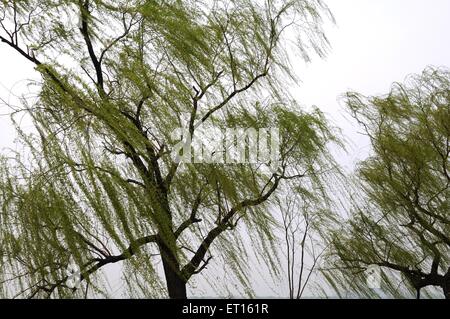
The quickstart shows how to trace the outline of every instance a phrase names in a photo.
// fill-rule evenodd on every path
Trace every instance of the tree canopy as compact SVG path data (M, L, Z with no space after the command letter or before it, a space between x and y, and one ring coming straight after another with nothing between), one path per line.
M379 296L390 297L415 295L419 298L422 288L434 287L442 290L446 298L450 298L450 156L450 74L448 70L429 67L421 75L412 75L403 83L395 83L387 96L366 97L356 93L347 93L346 105L369 137L372 145L372 155L359 164L356 178L358 186L353 199L353 212L348 224L331 236L332 245L329 268L335 271L325 271L330 282L338 291L349 290L368 296L377 295L380 291L368 289L364 271L373 264L382 268L382 292ZM428 295L436 295L436 289L426 289Z
M123 276L130 296L186 298L186 285L209 265L225 263L230 282L220 282L203 277L220 293L225 294L229 283L238 282L242 291L252 295L247 276L249 269L245 262L249 249L255 250L276 276L278 270L273 231L277 224L269 209L273 199L288 191L295 191L324 192L323 182L334 162L328 151L327 143L338 142L320 110L304 111L290 96L288 87L296 78L291 69L289 52L295 48L302 59L308 59L309 53L324 54L328 44L321 26L323 17L331 17L327 8L320 0L258 1L178 1L23 0L3 1L0 10L0 42L35 66L41 77L37 99L32 103L26 100L13 114L26 113L32 120L35 132L27 133L17 124L25 151L12 158L3 158L0 175L0 259L1 293L7 297L83 297L88 287L96 294L109 294L98 270L109 264L123 262ZM280 131L279 167L272 171L267 163L235 164L178 162L173 156L173 147L187 136L173 136L173 131L183 126L185 120L191 137L200 126L223 129L233 127L261 129L275 127ZM84 291L69 283L71 276L66 266L72 262L77 266ZM236 228L251 233L251 247L235 232L229 231Z

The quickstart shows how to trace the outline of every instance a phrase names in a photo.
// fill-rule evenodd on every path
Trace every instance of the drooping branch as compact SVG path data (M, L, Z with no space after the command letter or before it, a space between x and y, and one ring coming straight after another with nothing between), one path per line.
M130 243L129 247L120 254L118 255L112 255L104 256L104 258L95 258L90 260L82 267L80 277L80 282L87 280L89 276L93 274L103 267L107 265L116 263L130 259L132 257L144 246L151 243L158 243L158 236L154 235L139 238ZM36 285L36 289L29 294L28 298L34 298L39 291L43 291L47 293L48 297L58 288L65 288L69 289L66 284L69 276L66 276L54 283L45 285L39 284Z
M102 267L111 263L115 263L129 259L133 256L138 252L140 248L150 243L157 243L159 239L157 235L149 235L151 236L142 237L130 243L129 247L119 255L112 256L108 256L104 258L98 259L93 259L96 263L95 265L82 272L81 280L83 280L96 271Z
M53 69L41 62L35 55L25 51L18 45L0 35L0 42L5 43L12 48L22 56L35 65L40 69L42 74L49 77L57 86L61 90L65 93L69 95L77 104L81 108L92 115L95 111L87 105L84 100L80 97L72 90L68 88L56 73Z
M178 238L183 232L185 230L191 226L196 223L200 223L202 220L196 217L198 210L202 200L202 192L201 190L194 201L192 208L191 213L188 219L186 220L176 229L175 234L175 238Z
M218 223L218 225L210 231L202 242L194 255L188 264L185 265L182 270L183 277L187 280L192 276L200 265L211 245L229 226L229 224L233 217L239 212L248 208L260 205L267 201L277 189L282 178L278 176L274 175L275 180L272 186L263 194L256 198L242 201L228 211Z
M99 92L102 97L105 97L106 95L104 87L104 80L101 60L98 59L94 49L93 44L91 38L89 27L89 22L91 18L90 15L90 0L79 0L80 11L81 25L80 30L82 34L91 60L95 70L97 82L96 84L98 88Z

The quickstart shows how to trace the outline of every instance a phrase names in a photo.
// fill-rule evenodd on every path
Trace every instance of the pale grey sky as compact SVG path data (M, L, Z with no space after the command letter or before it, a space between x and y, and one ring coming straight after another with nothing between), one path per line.
M427 65L450 66L450 0L327 0L329 5L337 20L337 26L327 26L328 34L332 47L328 57L323 60L316 57L310 64L296 63L295 66L302 80L299 87L292 89L302 105L317 105L333 119L335 125L341 127L345 136L351 143L347 155L340 158L340 162L350 170L356 161L365 157L369 149L367 140L359 133L354 123L343 118L343 108L339 106L338 97L348 90L355 90L368 95L387 93L392 81L403 81L408 74L421 72ZM0 98L16 104L17 99L13 97L27 91L25 79L37 77L31 65L4 45L0 43ZM14 131L7 116L0 116L0 149L13 146ZM258 283L257 294L261 296L273 295L273 291L259 279L255 278ZM1 102L0 114L7 114L8 110ZM119 288L120 281L113 281L114 290ZM280 286L275 289L285 293L285 288Z
M408 74L421 72L428 65L450 67L450 0L326 0L337 21L337 26L329 26L327 34L333 47L326 59L315 58L308 66L299 65L298 69L302 82L295 92L300 102L305 105L316 105L333 118L338 126L342 128L345 137L353 143L348 155L339 161L350 169L356 161L365 157L369 148L367 139L357 133L358 129L355 124L342 119L343 107L339 106L338 97L350 89L367 95L386 94L394 81L403 81Z

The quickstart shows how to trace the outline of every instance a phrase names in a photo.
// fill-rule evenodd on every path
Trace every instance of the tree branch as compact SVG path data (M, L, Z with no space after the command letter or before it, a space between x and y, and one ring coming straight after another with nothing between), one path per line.
M276 176L275 181L271 188L265 193L254 199L248 199L241 202L230 210L222 219L215 228L212 229L207 235L188 264L185 265L182 270L183 277L187 280L192 276L200 265L201 262L204 258L209 248L216 238L224 232L228 227L228 225L233 217L240 211L247 208L257 206L263 203L269 199L271 195L275 192L279 185L281 178Z
M79 0L80 11L81 21L81 26L80 30L83 36L86 45L88 50L89 55L95 70L97 79L96 83L99 93L103 97L107 96L104 89L104 81L101 60L98 59L95 53L90 35L89 26L90 13L89 9L90 1L88 0L82 1L84 0Z

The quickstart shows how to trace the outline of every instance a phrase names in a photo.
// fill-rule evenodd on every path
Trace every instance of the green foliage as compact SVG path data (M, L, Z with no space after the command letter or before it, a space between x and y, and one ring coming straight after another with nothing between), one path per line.
M183 285L213 263L208 256L223 256L231 280L217 288L213 278L210 283L220 295L238 281L246 293L252 295L245 261L248 248L240 236L227 230L243 227L250 232L259 256L268 263L274 274L278 273L273 233L278 225L269 210L273 199L292 189L294 181L301 179L305 188L324 191L322 171L334 166L326 144L337 141L319 110L308 113L300 110L290 97L287 88L295 76L290 72L288 44L295 33L305 59L310 51L323 55L328 44L321 28L322 17L330 14L322 1L307 0L289 1L87 1L30 1L4 1L1 41L33 63L42 76L41 89L36 103L28 106L24 100L24 110L32 120L36 132L28 136L17 126L26 152L2 165L0 192L0 239L2 290L3 296L38 297L83 297L85 292L67 287L66 266L72 257L81 270L81 278L92 290L88 295L107 294L99 268L122 260L128 296L161 297L164 283L158 263L162 261L170 297L183 297ZM178 141L171 133L181 127L187 115L191 134L201 125L222 128L228 127L279 128L282 136L281 169L274 174L263 165L177 164L172 155L172 148ZM179 290L170 289L170 280L174 280Z
M339 269L331 279L339 288L369 295L377 294L367 287L363 271L371 264L381 266L385 274L383 292L389 296L409 296L409 292L415 293L428 286L441 287L447 294L450 260L450 187L449 165L450 161L450 72L445 69L428 68L420 75L409 76L405 84L395 83L387 96L366 98L356 93L347 93L347 104L352 114L364 128L372 143L373 153L368 159L360 163L357 172L358 184L365 195L353 197L354 212L347 225L331 236L335 252L331 255L332 267ZM405 285L396 283L397 278L392 275L392 271L402 274Z

